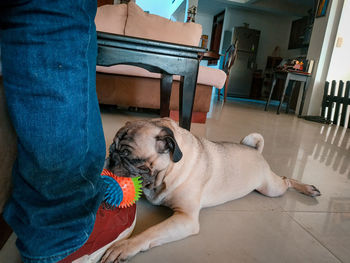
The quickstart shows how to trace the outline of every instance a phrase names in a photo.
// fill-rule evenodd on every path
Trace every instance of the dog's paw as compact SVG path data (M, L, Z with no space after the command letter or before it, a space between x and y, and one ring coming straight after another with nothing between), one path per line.
M117 263L126 262L132 257L139 252L137 248L132 244L132 240L126 240L120 241L115 243L109 247L102 258L100 262L103 263Z
M321 196L321 192L313 185L304 185L303 189L301 189L301 192L306 195L313 197Z

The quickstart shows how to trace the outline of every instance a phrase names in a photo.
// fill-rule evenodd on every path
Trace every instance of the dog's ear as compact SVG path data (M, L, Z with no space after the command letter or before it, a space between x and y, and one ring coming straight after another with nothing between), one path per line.
M114 142L113 141L109 148L109 153L112 153L116 151L116 143Z
M170 152L172 156L172 161L176 163L176 162L180 161L183 155L177 143L173 132L170 128L166 127L162 127L162 129L158 136L156 138L156 146L158 153L166 153Z
M115 137L114 138L115 147L118 147L119 143L127 133L129 129L130 128L125 126L120 129L118 131Z

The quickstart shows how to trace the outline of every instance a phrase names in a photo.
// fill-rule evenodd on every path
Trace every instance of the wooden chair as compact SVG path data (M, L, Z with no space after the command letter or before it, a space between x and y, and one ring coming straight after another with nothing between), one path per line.
M225 52L222 71L223 70L225 72L227 77L226 78L224 89L224 102L226 102L228 85L229 79L229 74L232 67L237 56L238 39L237 41L236 39L235 43L230 45ZM218 102L220 99L221 89L218 89Z

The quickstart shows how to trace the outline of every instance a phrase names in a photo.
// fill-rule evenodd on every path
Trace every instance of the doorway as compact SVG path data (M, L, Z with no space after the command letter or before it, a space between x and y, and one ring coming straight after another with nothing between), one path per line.
M212 30L212 37L209 50L215 52L215 53L219 53L220 46L222 33L224 20L225 12L225 11L222 12L214 16ZM219 60L210 60L209 62L208 60L208 65L216 65L218 61Z

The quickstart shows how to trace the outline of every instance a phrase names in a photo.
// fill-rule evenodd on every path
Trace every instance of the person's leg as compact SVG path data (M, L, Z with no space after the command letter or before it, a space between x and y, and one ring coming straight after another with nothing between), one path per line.
M105 155L105 145L95 88L96 40L94 21L96 10L96 1L56 1L48 0L18 1L11 0L0 3L0 12L1 40L4 88L10 116L18 137L18 157L13 170L13 193L5 208L4 216L18 237L17 245L25 262L55 262L76 250L87 240L93 227L96 212L103 197L103 184L99 175L102 169Z

